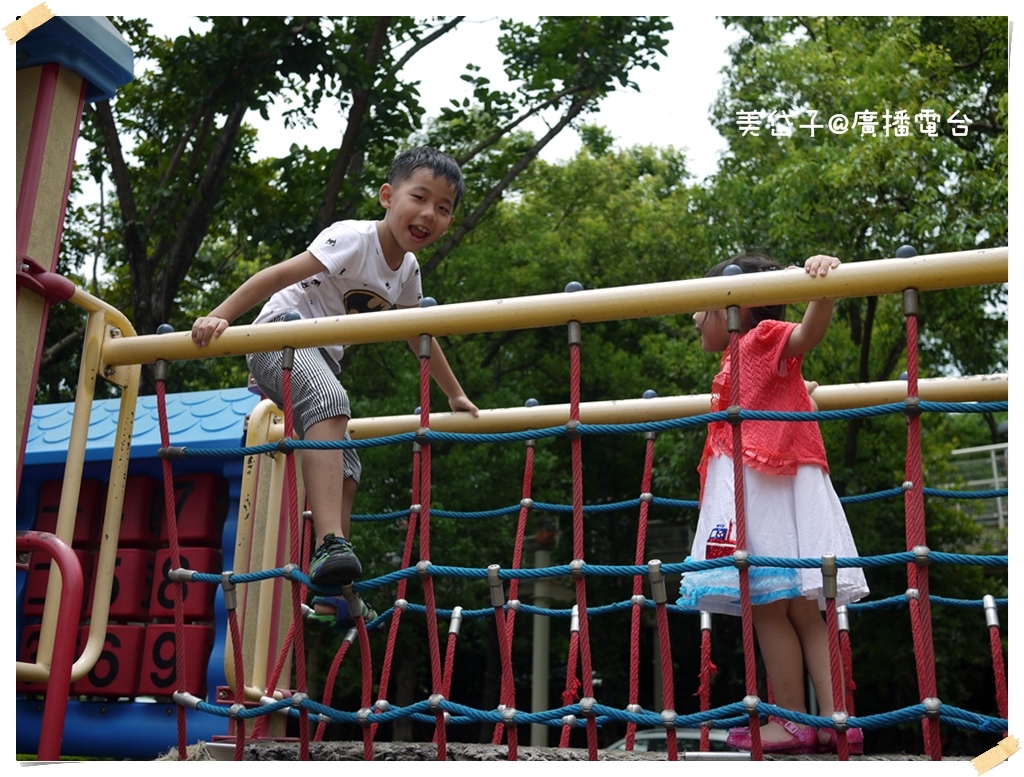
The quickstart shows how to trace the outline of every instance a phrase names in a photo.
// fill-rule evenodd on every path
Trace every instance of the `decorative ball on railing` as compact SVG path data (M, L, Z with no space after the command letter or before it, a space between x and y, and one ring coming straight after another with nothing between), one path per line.
M902 371L899 376L900 380L905 381L908 379L908 375L907 371Z
M657 397L657 392L651 389L648 389L643 392L642 397L645 399L649 399Z
M423 297L420 301L420 307L423 308L435 306L438 304L435 298L431 297Z
M528 398L525 403L525 407L534 407L539 405L539 401L534 398Z
M583 286L580 282L576 281L571 281L566 285L565 290L566 293L570 293L579 291L583 290Z
M916 256L917 252L915 248L907 244L903 244L895 252L895 258L910 258Z
M156 332L159 336L160 335L168 334L174 331L173 327L169 324L165 323L158 326Z
M282 317L282 321L293 321L300 320L301 316L299 312L295 310L291 310Z
M736 275L743 274L743 270L738 265L734 264L730 264L723 269L722 274L726 276L732 276Z

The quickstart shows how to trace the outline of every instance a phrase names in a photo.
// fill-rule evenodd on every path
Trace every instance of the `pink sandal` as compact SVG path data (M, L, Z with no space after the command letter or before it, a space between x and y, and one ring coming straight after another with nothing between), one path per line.
M846 733L849 755L862 755L864 739L863 736L863 730L859 728L848 728ZM823 754L828 753L834 754L838 752L838 738L835 730L831 728L823 728L819 730L827 736L827 741L822 743L819 738L818 747L818 752Z
M789 739L776 742L765 742L762 738L762 752L769 753L791 755L801 755L810 754L818 751L819 743L816 729L806 726L801 726L791 721L775 716L769 716L769 722L775 722L791 735ZM734 728L729 730L726 743L729 747L748 752L753 750L749 728Z

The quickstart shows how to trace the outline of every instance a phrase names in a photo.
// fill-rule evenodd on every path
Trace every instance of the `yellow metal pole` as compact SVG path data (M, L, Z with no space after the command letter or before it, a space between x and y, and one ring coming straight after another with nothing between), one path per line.
M799 271L716 278L707 278L491 300L391 311L385 316L343 316L267 324L231 327L205 349L195 347L188 332L141 336L108 342L103 352L105 366L152 362L157 359L185 360L277 350L286 345L296 348L317 347L333 343L360 344L411 339L425 333L441 336L567 325L570 320L584 323L680 314L735 305L750 306L900 293L910 286L921 291L1004 283L1008 281L1008 247L844 264L841 270L816 280Z

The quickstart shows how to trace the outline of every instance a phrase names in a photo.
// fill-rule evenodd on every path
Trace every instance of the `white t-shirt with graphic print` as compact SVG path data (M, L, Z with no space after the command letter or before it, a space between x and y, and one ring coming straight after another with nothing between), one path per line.
M324 265L325 270L279 291L269 299L253 323L257 324L276 318L294 309L304 319L318 318L388 310L397 306L416 306L422 298L420 270L415 254L406 253L398 270L392 270L387 264L378 237L376 221L338 221L321 232L307 249ZM331 367L337 373L344 353L344 345L332 345L321 348L336 363Z

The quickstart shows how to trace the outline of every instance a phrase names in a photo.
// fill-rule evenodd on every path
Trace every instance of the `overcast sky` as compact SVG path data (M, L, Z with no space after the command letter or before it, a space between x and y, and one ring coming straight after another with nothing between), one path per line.
M727 62L726 48L738 36L711 13L690 13L671 17L675 27L668 37L667 56L659 59L660 70L635 70L633 76L641 91L621 88L600 103L600 112L586 119L606 126L622 147L641 144L673 147L687 152L691 172L700 179L714 171L718 153L725 148L724 142L708 121L709 108L722 83L721 70ZM434 116L451 100L471 96L471 88L460 78L469 62L480 67L496 88L507 85L496 43L500 32L498 15L470 16L456 29L415 56L402 76L419 80L421 97L428 116ZM335 105L325 105L317 117L317 129L285 131L279 112L273 112L269 124L253 113L247 120L259 128L258 150L261 156L285 156L291 143L316 146L338 146L345 127ZM183 34L197 23L195 17L184 14L147 13L156 33L169 36ZM541 155L551 162L571 157L580 147L576 132L566 129ZM529 127L538 135L546 130L539 120Z

